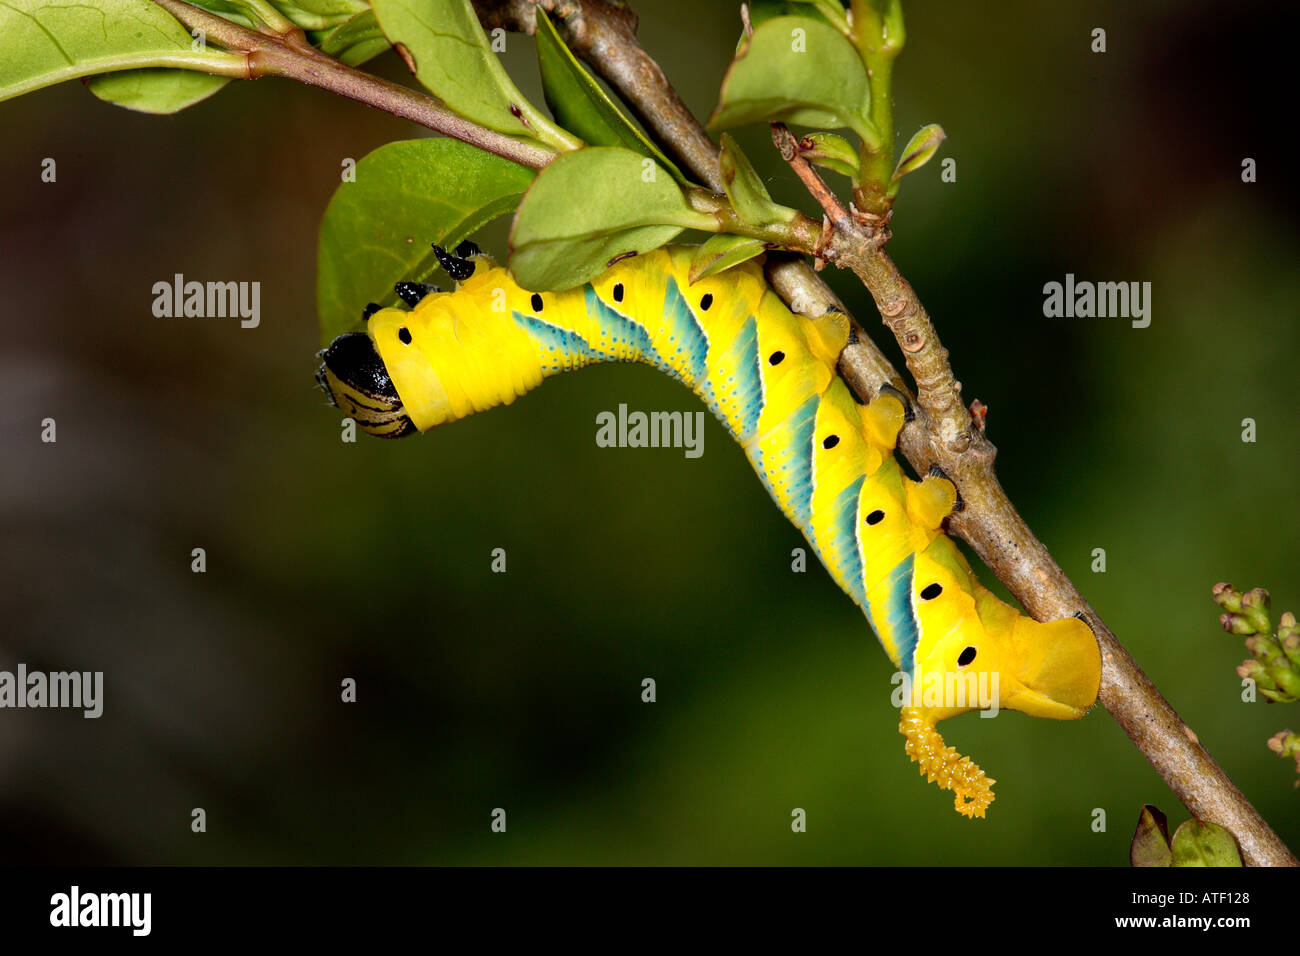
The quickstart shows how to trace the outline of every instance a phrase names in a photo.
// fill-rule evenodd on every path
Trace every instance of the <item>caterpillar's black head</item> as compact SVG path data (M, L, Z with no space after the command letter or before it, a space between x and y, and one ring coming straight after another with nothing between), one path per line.
M323 361L315 377L330 402L356 421L357 425L370 434L386 438L404 437L418 431L406 412L388 373L369 336L363 333L346 333L336 338L320 355Z

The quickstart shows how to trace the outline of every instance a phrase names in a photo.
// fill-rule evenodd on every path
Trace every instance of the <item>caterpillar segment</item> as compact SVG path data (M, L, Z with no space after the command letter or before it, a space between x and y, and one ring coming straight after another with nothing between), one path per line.
M973 709L1006 708L1053 719L1078 719L1095 703L1100 679L1100 653L1092 631L1077 618L1037 623L985 590L942 527L959 502L956 487L939 472L915 481L903 473L893 450L910 410L902 396L888 387L866 405L859 403L836 373L836 362L851 333L846 315L832 311L814 321L791 312L768 285L755 261L690 284L691 247L673 246L619 261L584 287L557 292L526 291L476 247L461 246L451 255L435 250L457 287L451 292L421 287L411 309L385 308L369 316L366 332L343 336L327 348L318 378L335 403L363 429L381 437L403 437L513 401L552 375L608 360L651 364L691 388L734 436L780 510L798 527L839 586L861 608L895 667L907 677L900 723L907 752L928 779L955 793L958 812L980 818L993 798L991 783L974 763L943 744L936 722Z

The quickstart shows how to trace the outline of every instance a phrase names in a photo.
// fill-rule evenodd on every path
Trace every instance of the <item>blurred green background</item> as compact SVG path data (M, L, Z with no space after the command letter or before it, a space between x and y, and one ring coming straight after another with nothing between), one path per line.
M681 387L645 367L602 367L554 380L520 402L417 439L347 443L314 383L316 231L344 159L419 133L412 125L290 82L241 83L174 117L139 116L98 102L76 82L0 105L4 340L0 350L0 666L105 671L105 713L0 712L0 860L48 863L737 863L1122 865L1141 803L1158 804L1178 823L1187 814L1103 710L1075 724L969 715L943 724L944 736L999 781L988 820L969 822L906 759L889 699L891 666L857 610L817 565L792 574L789 553L804 542L772 505L738 449L711 418L700 460L669 449L598 449L594 416L603 409L700 409ZM1271 587L1276 610L1300 607L1296 539L1297 330L1295 182L1277 138L1293 108L1272 70L1289 59L1298 16L1278 3L907 4L908 43L894 75L900 142L927 121L944 125L958 182L942 184L938 159L904 183L891 252L934 316L968 397L983 400L1009 494L1141 664L1283 838L1300 848L1294 769L1263 746L1275 730L1300 724L1300 708L1242 703L1234 668L1246 651L1219 630L1208 590L1218 580ZM708 114L739 29L735 3L659 0L642 4L641 37L699 116ZM1153 283L1153 323L1142 331L1119 319L1044 319L1041 286L1065 276ZM153 282L185 277L262 282L262 323L152 317ZM739 137L779 198L812 209L757 128ZM540 104L531 39L510 35L506 65ZM868 296L849 276L828 277L870 331L880 329ZM191 548L207 548L208 573L190 573ZM494 807L508 810L508 834L488 832ZM395 79L404 69L391 54L370 66ZM58 420L58 444L38 441L45 416ZM1108 30L1108 53L1088 52L1095 26ZM1240 182L1245 156L1259 160L1259 183ZM39 181L42 158L58 160L58 183ZM208 833L190 832L191 808L207 810ZM507 549L508 573L489 573L495 547ZM358 703L339 702L345 677L359 682ZM791 834L793 807L807 810L808 833ZM657 680L658 703L641 703L642 678ZM479 240L502 254L501 222ZM1257 443L1241 442L1244 417L1258 422ZM1089 571L1096 547L1107 550L1107 573ZM1107 812L1106 832L1091 830L1095 807Z

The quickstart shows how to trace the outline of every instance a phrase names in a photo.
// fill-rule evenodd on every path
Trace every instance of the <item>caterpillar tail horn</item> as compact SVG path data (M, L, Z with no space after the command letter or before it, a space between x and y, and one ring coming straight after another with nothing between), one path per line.
M968 757L959 755L954 747L947 746L931 720L925 717L919 708L905 706L901 709L900 732L906 737L905 750L911 760L918 763L921 774L944 789L955 792L955 810L964 816L983 818L988 807L994 800L992 786L996 781L986 776L982 769Z

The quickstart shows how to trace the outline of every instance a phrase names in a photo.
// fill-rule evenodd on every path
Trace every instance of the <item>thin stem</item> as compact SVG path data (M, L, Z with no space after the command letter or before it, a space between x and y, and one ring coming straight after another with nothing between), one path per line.
M796 251L814 255L820 241L822 232L820 223L799 212L790 222L756 225L742 221L726 197L710 191L696 188L687 191L686 196L693 210L710 215L718 227L711 231L756 238L774 248Z
M892 73L894 61L903 47L904 36L901 9L897 0L888 0L882 13L874 3L854 0L852 7L854 15L854 39L870 78L871 98L870 111L873 124L880 132L877 143L863 142L860 157L860 173L854 187L854 197L857 208L879 219L886 219L893 202L887 192L893 164L895 137L892 106Z
M281 75L362 102L530 168L540 169L555 157L553 152L477 125L446 109L428 95L352 68L312 48L298 28L284 34L265 35L247 29L179 0L153 0L187 27L203 29L209 39L230 50L246 54L245 79ZM208 72L204 66L187 66Z
M823 208L830 224L839 229L853 228L851 217L823 180L802 155L798 139L789 130L784 123L771 123L773 142L784 159L791 167L809 192Z
M283 49L270 49L254 55L254 62L263 69L263 75L276 75L312 85L378 108L532 169L541 169L554 159L556 154L539 146L513 138L478 125L444 108L431 98L415 90L351 68L322 54L299 54Z
M871 70L873 95L872 100L873 121L881 133L879 146L873 148L864 141L860 159L860 172L854 191L855 204L860 209L877 217L887 217L894 199L887 193L892 171L895 140L889 91L893 56L875 58ZM877 89L884 92L877 96Z
M882 247L888 232L867 233L854 225L847 230L838 226L824 244L824 257L852 270L869 290L885 325L890 329L902 350L907 367L916 386L917 403L926 414L935 433L932 443L942 447L948 456L959 456L969 453L987 460L990 475L995 449L975 426L961 395L961 388L928 314L914 291Z

